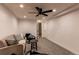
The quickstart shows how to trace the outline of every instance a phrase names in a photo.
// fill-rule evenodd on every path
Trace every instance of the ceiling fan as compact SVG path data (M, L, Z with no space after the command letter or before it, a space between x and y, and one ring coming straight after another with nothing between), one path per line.
M47 16L49 15L45 14L53 11L51 10L49 10L43 11L42 8L36 7L34 8L37 10L37 14L36 12L29 12L32 13L36 14L36 16L42 15Z

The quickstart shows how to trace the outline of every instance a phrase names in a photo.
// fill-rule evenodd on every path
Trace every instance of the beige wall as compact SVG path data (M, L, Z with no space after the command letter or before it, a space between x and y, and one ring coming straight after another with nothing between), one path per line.
M24 33L22 34L27 33L28 33L28 32L33 34L36 35L36 21L35 20L31 20L25 19L27 20L18 19L20 20L16 19L16 18L11 12L2 5L0 5L0 39L4 38L9 35L11 34L15 34L20 33L18 34Z
M77 11L66 15L59 18L52 19L48 21L43 22L43 29L42 27L43 31L41 32L43 32L43 36L48 38L50 40L57 43L58 44L67 49L77 54L79 54L79 11ZM35 35L36 35L36 21L29 20L25 19L27 20L19 20L19 25L17 19L5 8L1 5L0 6L0 39L1 39L8 35L18 33L19 32L20 33L24 33L29 32Z
M21 20L23 19L19 20L19 33L25 34L26 33L33 33L31 34L36 35L36 21L27 19L25 19Z
M5 36L9 36L8 35L17 33L17 21L15 17L4 7L1 5L0 6L0 39L4 38Z
M50 40L56 43L69 50L73 52L74 53L79 54L79 11L75 11L75 12L68 14L58 18L52 19L44 23L43 24L43 36L48 38Z

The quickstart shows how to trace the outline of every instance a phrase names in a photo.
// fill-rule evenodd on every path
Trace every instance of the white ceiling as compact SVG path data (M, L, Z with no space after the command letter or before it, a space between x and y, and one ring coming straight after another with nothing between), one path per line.
M44 9L42 10L48 10L53 9L51 10L55 9L58 11L54 12L48 13L49 16L47 16L47 19L53 18L52 17L57 15L58 14L66 11L71 8L72 8L77 4L71 3L24 3L23 2L24 8L20 8L19 5L23 3L5 3L7 4L3 4L18 18L19 19L24 19L24 17L22 16L26 15L28 17L25 19L35 19L36 18L34 14L27 13L31 11L36 11L35 7L39 7Z

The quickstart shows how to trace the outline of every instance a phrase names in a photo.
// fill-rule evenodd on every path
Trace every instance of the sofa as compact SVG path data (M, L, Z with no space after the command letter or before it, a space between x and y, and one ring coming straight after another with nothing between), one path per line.
M15 36L14 35L10 35L10 36L5 37L5 39L0 39L0 55L23 55L23 44L18 44L18 41L15 41Z

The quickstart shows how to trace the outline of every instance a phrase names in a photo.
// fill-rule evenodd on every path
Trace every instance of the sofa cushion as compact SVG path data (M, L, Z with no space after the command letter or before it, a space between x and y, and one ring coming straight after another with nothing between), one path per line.
M21 34L16 34L18 35L15 35L16 40L19 42L21 40L23 40L23 36L22 38Z
M7 46L6 41L4 40L0 40L0 48Z
M15 37L15 35L11 35L7 37L6 40L8 46L13 45L18 43Z
M6 40L8 46L17 44L17 42L13 40Z

